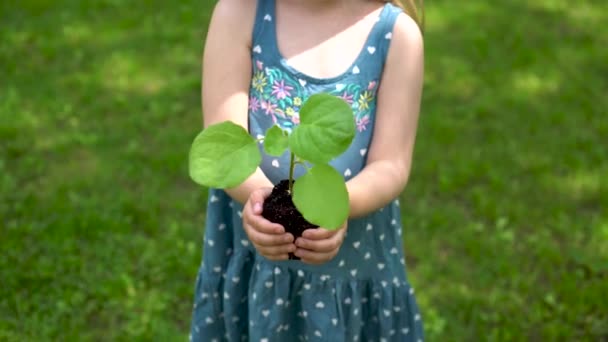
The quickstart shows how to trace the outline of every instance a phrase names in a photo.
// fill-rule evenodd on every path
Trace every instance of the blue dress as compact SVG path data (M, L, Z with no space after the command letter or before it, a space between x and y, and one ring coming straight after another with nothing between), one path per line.
M398 200L363 218L350 220L346 237L337 256L325 265L308 265L296 260L272 262L257 254L242 227L242 206L221 190L210 188L204 242L203 261L197 276L191 332L191 341L253 341L257 342L292 341L423 341L423 327L413 288L407 280L402 239L401 217ZM275 0L258 0L251 55L252 67L249 108L249 132L255 137L263 136L267 128L277 124L288 130L297 125L299 108L310 95L319 92L327 92L340 97L352 105L356 122L357 134L350 148L331 163L348 181L364 167L374 127L377 91L391 39L393 26L401 10L390 4L385 5L360 54L346 72L336 77L320 79L302 73L288 65L277 48L275 29ZM266 155L260 143L263 159L262 170L274 184L288 177L289 153L277 158ZM296 169L296 179L303 170Z

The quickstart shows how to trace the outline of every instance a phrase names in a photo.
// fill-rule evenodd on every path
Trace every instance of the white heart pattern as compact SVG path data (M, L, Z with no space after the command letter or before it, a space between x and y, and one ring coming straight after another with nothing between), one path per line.
M372 46L368 46L370 47L367 47L367 49L370 54L374 54L376 52L376 48Z
M377 266L379 270L382 270L385 266L385 264L383 263L379 263Z
M262 52L262 49L260 45L256 45L253 49L253 52L259 54L263 53Z
M306 87L307 82L306 80L300 79L299 80L300 85L304 87L305 85Z
M359 151L361 156L363 156L367 153L367 149L362 149Z
M273 167L278 168L280 167L279 161L276 159L274 159L271 164L272 164Z
M262 315L264 315L265 317L269 317L268 316L270 312L269 310L264 310L262 311Z
M341 91L347 86L344 84L336 84L336 89L337 91Z
M218 229L221 231L225 229L226 228L226 224L223 223L219 225Z
M357 241L353 243L354 248L358 249L360 245L360 243L361 242Z
M355 66L352 71L353 74L359 74L360 72L360 70L358 66Z
M210 199L211 203L215 203L215 202L219 201L218 197L214 196L213 194Z
M355 277L358 271L356 270L358 269L355 269L351 270L351 274L354 278Z
M373 225L370 223L368 223L366 227L367 232L368 231L371 231L373 229Z
M272 16L270 14L266 14L264 18L265 21L272 21Z
M392 39L392 32L388 32L385 36L385 39L389 40Z
M349 177L353 174L352 173L350 169L346 169L345 173L344 171L344 175L345 177Z

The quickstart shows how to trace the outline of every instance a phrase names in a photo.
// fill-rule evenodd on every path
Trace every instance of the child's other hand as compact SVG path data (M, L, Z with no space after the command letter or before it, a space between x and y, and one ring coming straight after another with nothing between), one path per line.
M288 260L288 253L294 252L296 248L293 242L294 239L292 234L286 233L284 227L266 220L262 215L264 201L270 194L273 188L262 188L252 192L243 209L243 226L246 233L259 254L270 260Z
M295 243L296 247L295 255L300 258L302 262L312 264L323 264L333 259L337 254L344 240L347 227L347 222L345 222L343 226L336 230L329 230L322 228L308 229L303 232L302 237L298 238Z

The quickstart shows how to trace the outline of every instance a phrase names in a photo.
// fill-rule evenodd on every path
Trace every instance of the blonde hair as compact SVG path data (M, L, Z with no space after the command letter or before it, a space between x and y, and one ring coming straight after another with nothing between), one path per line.
M423 0L384 0L384 2L389 2L401 8L411 17L415 20L422 31L424 31L424 24L425 26L424 17L424 7Z

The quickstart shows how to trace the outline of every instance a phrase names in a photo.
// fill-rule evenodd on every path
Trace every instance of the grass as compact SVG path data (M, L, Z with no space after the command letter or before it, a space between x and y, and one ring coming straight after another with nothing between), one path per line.
M120 1L7 1L0 3L0 251L0 340L17 341L114 341L183 340L187 338L195 273L200 261L206 194L187 178L187 149L200 127L200 59L211 3L187 1L176 4L160 1L128 4ZM608 341L608 182L607 115L608 101L608 36L601 34L608 19L608 4L602 1L541 0L529 3L522 0L455 2L440 0L427 2L427 68L424 100L412 177L402 200L408 266L425 319L429 341L554 341Z

